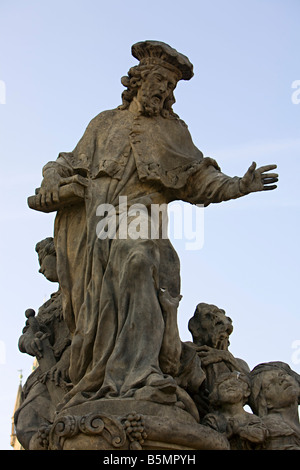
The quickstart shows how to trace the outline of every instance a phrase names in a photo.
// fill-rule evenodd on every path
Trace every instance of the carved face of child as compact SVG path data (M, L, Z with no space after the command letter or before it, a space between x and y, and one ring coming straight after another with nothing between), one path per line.
M220 403L225 403L229 404L238 403L244 403L245 397L250 393L248 385L243 380L239 379L239 374L230 375L230 374L227 379L221 382L218 387L218 398Z
M284 371L275 369L264 372L262 384L262 388L263 392L267 405L268 409L276 409L285 407L297 401L299 393L299 386L295 379Z
M56 264L56 255L54 254L47 254L40 258L39 256L40 267L39 272L43 274L50 282L58 282Z
M156 66L144 76L137 94L137 99L144 109L145 115L154 116L159 115L164 106L165 101L169 98L176 86L178 79L176 73L163 67Z

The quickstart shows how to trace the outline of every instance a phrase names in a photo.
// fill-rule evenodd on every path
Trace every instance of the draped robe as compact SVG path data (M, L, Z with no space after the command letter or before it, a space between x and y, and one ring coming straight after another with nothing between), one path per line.
M166 204L175 200L206 205L242 196L239 189L239 178L224 175L214 160L204 157L194 144L186 125L179 119L136 115L128 110L114 109L101 113L92 120L73 152L59 154L58 159L47 164L43 169L53 168L62 178L78 174L88 178L85 199L81 204L61 209L57 212L54 234L57 256L57 266L65 320L72 334L70 376L74 386L72 394L79 392L97 392L97 397L131 397L138 388L144 387L153 374L165 377L158 360L165 331L164 319L158 297L159 287L165 287L174 298L180 294L180 267L178 257L170 241L162 238L156 239L99 239L96 230L99 219L96 215L97 207L101 204L111 204L118 209L119 196L127 196L128 206L133 202L139 202L148 207L152 204Z

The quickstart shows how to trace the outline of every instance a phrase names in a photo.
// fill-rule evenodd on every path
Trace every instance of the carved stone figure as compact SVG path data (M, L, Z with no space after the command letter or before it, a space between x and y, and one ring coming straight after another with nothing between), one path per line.
M250 398L250 405L254 413L261 417L269 432L269 436L264 446L266 450L300 450L300 427L298 409L300 402L300 376L290 368L288 364L279 361L259 364L251 371L252 391Z
M257 169L254 161L243 177L230 177L222 173L216 161L203 155L193 142L187 126L172 110L177 82L193 78L193 67L188 58L166 44L158 41L145 41L132 45L132 55L140 61L121 80L126 89L122 95L122 105L115 109L102 112L91 121L73 151L60 153L57 159L44 165L41 187L27 201L31 208L45 212L57 211L54 230L54 238L57 260L57 270L64 320L71 335L69 375L72 386L56 407L58 414L50 432L50 448L74 448L118 445L126 449L132 435L125 437L122 433L107 443L103 429L116 429L128 421L126 414L142 416L148 441L143 438L143 447L159 448L165 440L173 445L187 445L187 436L193 448L228 448L228 440L221 434L202 426L192 396L198 392L205 378L198 352L190 345L181 342L178 331L176 314L180 295L180 269L178 256L167 236L163 213L170 202L180 200L205 206L241 197L253 192L275 189L278 175L272 172L277 165L268 165ZM93 422L97 431L92 439Z
M159 299L165 324L165 332L160 354L160 362L164 370L167 370L175 379L178 386L176 390L177 396L183 403L186 409L198 420L200 420L199 411L193 398L200 396L202 387L205 380L205 374L202 368L200 359L194 347L180 340L177 322L177 310L181 296L173 298L166 289L161 288L159 294Z
M207 395L211 392L217 378L222 374L233 371L237 371L246 373L250 372L249 367L245 361L235 357L229 352L228 348L230 344L229 337L233 330L232 319L226 315L224 310L214 305L203 303L199 303L196 308L193 316L189 321L188 326L193 338L193 343L187 342L189 346L196 350L198 355L201 360L201 367L205 373L205 381L199 392L195 394L194 399L198 405L198 408L201 415L208 411L208 404Z
M18 439L25 449L43 449L41 429L44 428L43 434L47 433L47 429L53 421L57 405L67 391L67 385L70 381L68 376L70 345L70 333L63 319L60 291L56 291L40 308L35 318L34 311L30 309L26 311L27 321L19 341L19 347L20 351L36 357L39 365L28 378L23 388L22 395L22 404L15 414L15 424ZM57 282L56 263L56 256L53 238L49 237L43 240L36 245L40 266L40 271L50 282Z
M175 251L168 239L123 239L118 236L119 225L114 239L99 239L97 235L97 209L100 204L111 204L119 211L119 196L127 196L127 206L137 202L150 209L151 204L166 204L177 199L206 205L240 197L252 192L274 188L278 175L267 172L277 166L271 165L257 169L253 163L243 178L229 177L223 174L215 161L203 155L194 145L186 125L173 113L174 90L179 80L189 80L193 74L193 67L187 58L164 43L153 41L146 41L133 45L132 53L140 62L138 66L132 67L122 82L127 88L123 95L123 104L118 109L102 112L91 121L79 143L72 152L60 154L57 160L44 166L39 201L41 209L59 201L59 191L65 179L78 175L86 178L85 197L81 204L59 208L55 224L55 243L57 252L58 274L63 299L64 317L73 335L71 349L70 377L74 385L71 395L81 392L93 392L98 397L130 397L141 387L152 386L170 390L172 380L160 367L159 355L165 329L158 297L159 287L165 287L174 298L180 294L179 260Z
M244 408L250 394L251 386L250 381L246 374L235 371L221 374L216 380L209 398L211 406L215 411L206 415L203 421L204 424L226 435L229 440L231 450L253 450L264 442L268 435L268 431L265 425L260 418L253 414L246 411Z

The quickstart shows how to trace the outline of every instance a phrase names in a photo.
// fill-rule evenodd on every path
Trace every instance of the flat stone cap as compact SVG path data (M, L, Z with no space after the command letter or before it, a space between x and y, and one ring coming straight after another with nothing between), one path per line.
M145 41L136 43L132 47L132 56L139 60L141 65L151 64L156 65L160 65L177 72L180 79L189 80L193 77L193 66L187 57L165 43L158 41L147 40Z

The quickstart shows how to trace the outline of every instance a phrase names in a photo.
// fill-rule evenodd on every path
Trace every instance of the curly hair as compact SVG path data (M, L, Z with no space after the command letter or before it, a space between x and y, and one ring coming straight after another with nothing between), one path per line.
M54 243L54 239L51 237L47 237L36 244L35 250L38 254L39 255L39 259L42 260L45 256L50 255L56 256L56 252Z
M123 86L127 88L121 95L122 99L122 104L117 109L124 110L128 109L133 99L137 94L138 90L141 85L142 80L146 78L150 71L157 67L150 65L138 65L133 67L128 71L128 75L121 78L121 82ZM176 101L173 92L172 92L167 100L165 100L163 108L161 112L162 117L167 118L174 119L178 119L178 115L173 111L172 107Z

